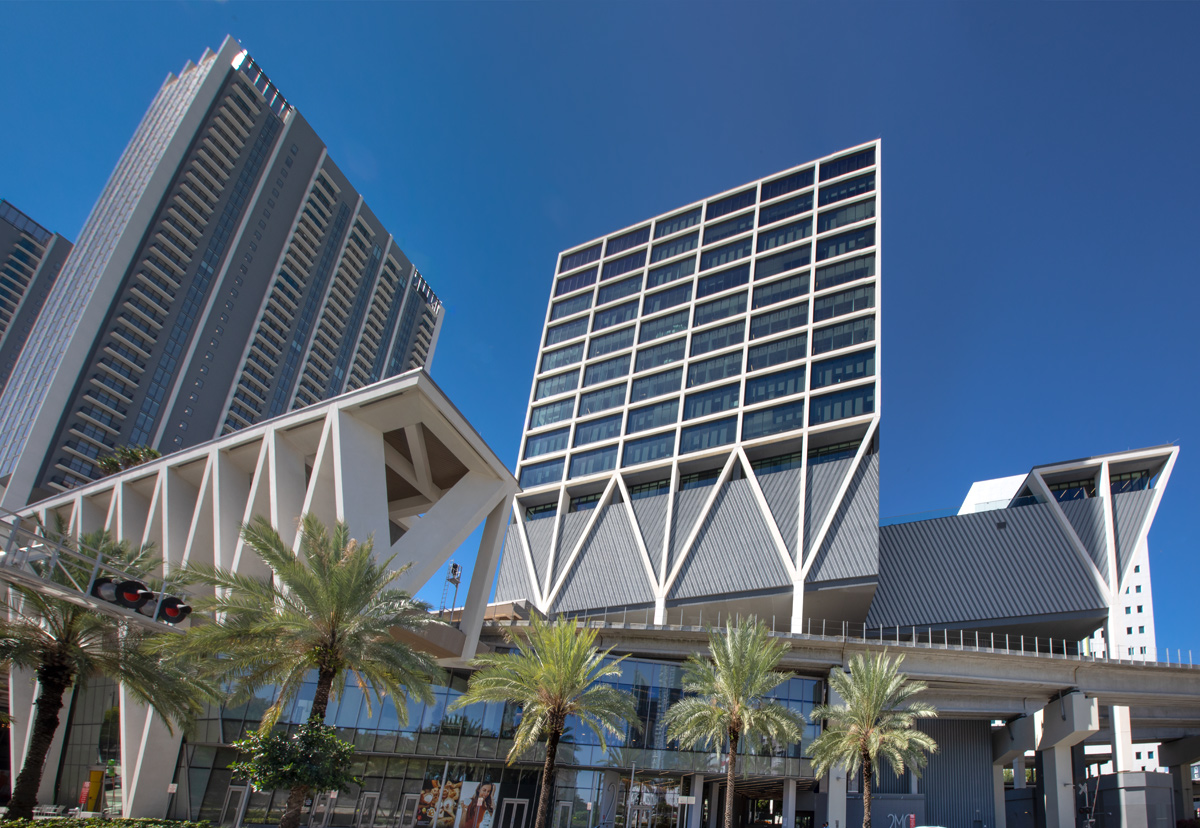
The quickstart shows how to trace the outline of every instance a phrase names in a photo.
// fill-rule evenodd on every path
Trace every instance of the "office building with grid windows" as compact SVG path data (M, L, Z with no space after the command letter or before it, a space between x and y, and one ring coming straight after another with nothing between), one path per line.
M119 160L29 332L0 402L0 478L6 483L3 505L14 508L47 494L83 485L99 476L99 460L122 446L148 445L169 453L409 370L429 367L441 324L442 308L435 294L325 150L322 140L237 42L228 37L221 47L167 77Z

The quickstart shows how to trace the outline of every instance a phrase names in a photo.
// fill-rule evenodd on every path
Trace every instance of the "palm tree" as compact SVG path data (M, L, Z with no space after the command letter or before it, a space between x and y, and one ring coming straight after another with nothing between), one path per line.
M809 745L816 775L820 776L835 767L842 767L851 775L863 770L863 828L871 828L872 781L880 758L884 758L899 777L908 766L918 775L927 762L927 754L937 752L937 744L929 735L914 728L915 719L937 716L934 706L910 700L928 687L924 682L907 680L907 676L897 670L904 656L891 661L885 651L872 657L859 653L851 658L849 675L839 670L830 674L830 686L843 700L842 704L816 706L809 715L813 722L826 721L824 732Z
M771 637L765 625L753 618L727 625L724 631L708 630L710 660L693 654L685 661L682 685L684 698L672 705L666 713L667 736L689 749L699 745L712 746L719 750L721 745L728 743L727 787L724 828L733 827L733 799L739 744L747 740L776 745L800 741L804 727L802 717L766 695L791 676L776 669L789 644Z
M507 758L510 763L546 738L543 778L534 828L545 828L551 797L554 791L557 749L569 716L575 716L597 735L602 750L606 748L606 733L621 737L625 724L640 729L633 696L602 681L607 677L618 675L623 658L610 658L611 649L600 652L595 645L596 630L577 630L575 622L561 617L551 625L535 616L521 636L506 628L505 635L516 652L480 655L470 663L478 670L471 677L467 692L451 706L453 710L479 702L509 702L522 705L522 716Z
M363 691L370 713L372 693L381 705L389 695L401 723L407 722L406 696L412 695L430 704L434 700L428 684L441 673L434 658L394 639L393 629L418 630L430 622L428 606L391 586L409 567L392 567L394 556L378 562L373 555L373 538L361 543L351 538L349 528L340 522L330 531L312 514L303 516L298 554L293 552L267 520L260 517L242 527L242 538L268 565L273 575L259 578L207 566L188 566L184 576L215 588L215 596L193 600L197 610L205 611L212 623L191 626L179 651L232 684L233 703L250 698L259 687L278 686L276 701L265 711L259 730L269 732L296 696L310 672L316 670L317 683L308 722L323 724L329 701L340 694L347 671ZM296 828L308 788L292 788L280 824L281 828Z
M13 786L12 798L5 819L32 819L49 749L59 725L64 693L73 686L81 690L93 676L104 676L118 682L137 700L152 707L169 723L185 723L202 710L204 699L210 698L205 685L166 655L153 655L146 646L154 638L178 640L178 636L148 631L144 626L56 597L24 584L8 583L8 598L2 603L8 617L0 625L0 663L32 671L37 677L39 690L26 758ZM115 542L106 530L83 534L79 543L91 553L98 550L105 562L134 576L143 576L152 569L155 559L153 547L132 548L126 541ZM90 572L61 556L57 566L33 564L42 578L74 592L76 583L88 583ZM74 545L62 532L42 531L47 537L69 548Z

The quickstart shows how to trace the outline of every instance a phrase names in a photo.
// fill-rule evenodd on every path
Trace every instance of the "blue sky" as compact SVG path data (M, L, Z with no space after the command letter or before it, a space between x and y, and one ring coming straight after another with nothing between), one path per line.
M1196 323L1200 273L1192 247L1200 233L1200 162L1194 148L1200 129L1200 4L443 3L0 3L4 122L0 135L0 195L67 237L75 237L117 158L163 78L233 33L328 143L331 152L448 307L432 375L506 462L514 464L555 256L560 250L673 207L865 140L884 138L883 390L881 516L957 507L972 480L1024 472L1037 464L1175 441L1183 448L1150 538L1159 647L1200 650L1194 607L1197 528L1192 518L1200 492ZM437 603L442 585L433 582L421 596Z

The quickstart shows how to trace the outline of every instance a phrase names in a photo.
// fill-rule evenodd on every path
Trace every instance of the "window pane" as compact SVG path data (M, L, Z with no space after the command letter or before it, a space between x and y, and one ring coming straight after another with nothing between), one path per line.
M651 263L662 261L695 249L698 243L699 233L694 232L684 236L654 245L651 256Z
M617 259L606 262L603 267L601 275L601 282L630 272L644 266L646 258L646 250L641 250Z
M759 233L757 251L762 252L789 244L811 236L812 219L804 219L804 220Z
M633 326L615 332L592 338L589 344L588 357L592 358L611 353L629 347L633 344L635 332Z
M734 212L755 203L756 199L756 188L750 188L739 193L710 202L707 209L706 220L711 220Z
M586 293L556 302L552 305L551 312L551 321L563 318L588 309L591 307L592 296L591 293Z
M652 341L679 331L684 330L688 327L688 310L683 310L678 312L651 320L642 323L639 335L639 343Z
M692 275L695 271L695 256L650 270L647 282L647 287L652 288Z
M634 380L631 387L630 398L631 403L678 391L681 385L682 377L682 367Z
M851 179L829 186L821 187L818 202L821 207L862 194L873 191L875 187L875 174L871 173L866 175Z
M683 359L685 351L685 339L680 338L663 344L641 349L637 353L635 372L639 372L653 368L677 362Z
M709 245L750 230L754 227L755 219L753 212L749 212L728 220L715 224L708 225L704 231L704 244Z
M736 416L682 429L681 433L679 454L683 454L727 444L735 440Z
M875 217L875 198L866 200L837 209L824 212L819 215L818 224L818 232L824 232Z
M586 366L583 384L585 388L594 385L628 375L631 355L625 354L614 358Z
M747 371L759 370L806 357L807 336L803 334L794 336L750 348L747 363Z
M862 387L850 389L840 392L812 397L810 404L809 424L814 425L874 412L874 384Z
M875 375L875 349L850 354L837 358L815 363L812 368L812 388L815 389Z
M747 295L745 291L725 297L695 307L693 326L700 326L731 316L744 312L746 308Z
M563 348L544 353L541 361L540 372L552 370L577 363L582 359L583 349L583 342Z
M601 250L601 246L598 242L596 245L577 252L567 254L562 257L559 269L559 273L567 272L600 259Z
M874 340L874 317L866 317L837 325L829 326L815 331L813 335L813 351L814 355Z
M622 235L609 239L606 251L608 257L634 248L647 242L650 236L650 227L646 226Z
M654 238L660 238L696 225L700 220L700 207L660 220L655 227Z
M805 368L802 366L763 376L748 378L746 382L745 403L749 405L780 397L793 395L804 391Z
M545 345L552 345L581 336L587 331L587 319L578 319L547 328L545 339Z
M748 440L763 436L801 428L804 424L803 418L804 400L799 400L787 404L759 411L747 412L743 415L742 440Z
M872 284L826 296L814 300L814 321L819 321L874 307L875 303L875 286Z
M580 398L578 416L596 413L624 405L626 387L624 383L592 392L582 394Z
M875 147L871 148L822 163L820 169L820 180L824 181L875 165Z
M755 316L751 321L751 331L750 336L751 340L807 325L808 321L808 308L807 301Z
M572 455L570 464L569 479L607 471L615 468L617 447L613 446Z
M688 379L687 384L689 388L737 375L741 370L742 352L735 352L691 364L688 369Z
M735 383L724 386L687 395L684 410L684 419L689 420L734 408L737 404L738 398L739 385Z
M745 325L743 321L733 323L699 333L693 334L691 350L691 355L696 356L743 342Z
M647 462L658 459L671 456L674 450L675 436L674 431L663 434L625 442L622 464L625 467Z
M646 296L644 300L643 315L649 315L687 302L691 300L692 283L689 283Z
M578 369L539 381L535 391L535 399L540 399L573 390L577 387L578 379Z
M573 409L574 401L569 399L533 408L530 415L529 428L534 428L559 422L570 417Z
M738 286L745 284L749 281L750 264L743 265L702 277L698 282L697 298L701 298Z
M811 248L807 245L803 245L778 254L758 259L755 266L755 280L762 280L801 267L809 265L811 258Z
M620 413L603 418L579 423L576 427L574 446L578 447L608 439L619 437L622 418Z
M752 307L756 309L774 304L807 294L808 288L809 275L807 271L755 288Z
M676 423L678 419L678 399L673 399L664 402L629 411L626 427L626 434L630 434Z
M752 248L752 243L750 237L736 242L701 253L701 259L700 270L705 270L727 264L749 256Z
M848 253L875 245L875 226L871 225L857 230L824 239L819 239L817 243L817 260L819 261Z
M564 459L558 459L525 467L521 471L519 484L522 488L526 488L561 481L564 465Z
M875 255L871 254L866 256L818 268L816 272L816 290L822 290L852 281L870 277L875 275Z
M813 185L813 169L809 168L788 175L763 184L762 191L762 197L763 201L809 186Z
M642 275L604 286L598 291L597 305L603 305L640 292L642 288Z
M637 316L638 301L634 300L622 305L596 312L592 327L592 331L598 331L629 321Z
M567 445L569 428L561 428L553 431L527 437L524 459L526 459L565 449Z
M787 218L811 211L813 200L812 192L803 195L788 199L769 206L761 207L759 213L759 226L764 227Z
M595 283L598 271L598 267L594 267L582 272L561 278L556 282L555 295L560 296L574 291Z

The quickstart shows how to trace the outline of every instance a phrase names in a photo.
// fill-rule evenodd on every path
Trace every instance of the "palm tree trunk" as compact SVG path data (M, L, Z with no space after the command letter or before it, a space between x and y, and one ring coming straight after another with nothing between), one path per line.
M59 725L59 713L63 705L63 696L72 683L72 674L68 668L58 665L42 666L38 671L40 690L36 705L36 712L28 750L23 767L15 781L12 796L5 820L32 819L43 774L46 758Z
M736 773L737 750L740 734L736 731L729 731L729 756L727 766L727 781L725 819L725 828L733 828L734 796Z
M539 796L534 828L545 828L551 801L554 793L556 778L556 756L561 735L566 721L561 717L557 717L551 721L550 732L547 739L546 754L544 763L542 787Z
M307 720L311 723L323 723L337 670L321 668L318 674L318 681L310 714ZM297 786L290 791L280 823L278 828L297 828L300 822L302 809L308 792L307 786Z
M873 779L873 768L870 756L864 753L862 757L863 789L863 806L864 810L863 823L863 828L871 828L872 781Z

